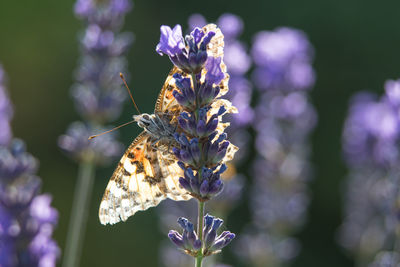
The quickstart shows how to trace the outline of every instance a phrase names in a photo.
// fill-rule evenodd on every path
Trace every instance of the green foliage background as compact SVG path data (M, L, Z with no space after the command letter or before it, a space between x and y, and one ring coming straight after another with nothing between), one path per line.
M136 0L134 9L127 18L125 29L135 33L136 40L129 56L129 65L135 98L143 112L151 112L158 92L171 66L167 58L158 56L154 50L159 38L159 28L161 24L174 25L178 23L186 26L188 15L197 12L205 15L210 22L225 12L232 12L242 17L245 23L244 41L250 43L253 35L259 30L271 30L279 26L288 26L301 29L307 33L316 51L315 67L317 74L317 83L311 94L319 116L319 123L312 137L312 160L315 166L315 179L311 182L312 198L308 223L298 235L304 247L294 266L352 266L352 262L335 243L335 234L341 219L341 185L347 172L341 158L341 133L349 98L356 91L366 89L382 94L384 79L400 77L400 23L398 17L400 2L395 0L377 1L370 0L358 1L285 0L279 1L246 0L218 1L212 0L194 1L172 0L168 1ZM77 166L62 154L56 144L57 137L63 133L70 122L78 118L69 95L69 88L73 81L73 71L76 66L78 54L77 32L83 27L72 13L73 0L56 1L52 0L20 1L2 0L0 4L0 59L9 75L9 91L16 110L13 122L14 135L26 141L29 150L41 163L39 174L43 180L43 191L52 193L54 206L60 211L60 220L55 236L60 246L64 246L76 178ZM98 171L89 216L88 228L81 266L157 266L158 243L166 237L159 233L155 209L137 215L126 222L110 227L101 226L97 217L99 201L114 165ZM247 219L248 211L241 209L232 216L230 230L238 232ZM140 130L133 126L121 129L121 140L127 146ZM134 112L133 107L127 104L124 113L116 124L128 121ZM234 259L227 254L225 260L236 266Z

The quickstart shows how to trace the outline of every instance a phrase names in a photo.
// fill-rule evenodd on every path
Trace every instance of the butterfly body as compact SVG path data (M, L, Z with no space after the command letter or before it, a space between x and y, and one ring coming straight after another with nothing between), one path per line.
M169 145L175 142L174 134L177 128L176 122L175 125L171 123L171 115L162 113L148 114L145 113L143 114L133 116L134 120L138 123L138 126L142 128L154 139L153 144L154 146L158 142L166 141Z
M183 171L179 166L175 155L171 153L170 146L176 145L174 134L178 129L177 116L183 111L171 92L180 90L175 84L174 74L179 74L186 78L190 76L174 66L167 78L156 102L154 114L143 114L134 116L134 120L145 130L136 138L128 148L118 164L107 186L100 205L99 216L101 224L114 224L120 221L126 221L128 217L134 215L137 211L144 210L157 205L163 200L167 198L178 201L191 199L191 195L179 185L179 178L183 176ZM222 32L215 25L211 24L203 28L204 32L212 31L216 32L208 46L209 56L222 58L224 44ZM226 72L226 65L221 61L221 67L225 73L225 78L219 85L222 94L227 93L229 76ZM222 100L217 100L209 112L216 113L220 105L227 104ZM230 160L237 149L233 146L232 152L227 154L226 159Z

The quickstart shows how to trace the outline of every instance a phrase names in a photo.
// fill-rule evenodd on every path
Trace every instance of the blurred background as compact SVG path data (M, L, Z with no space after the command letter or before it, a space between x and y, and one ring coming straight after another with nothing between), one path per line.
M215 21L222 13L229 12L239 15L243 19L245 27L241 40L250 45L254 33L263 30L272 30L279 26L287 26L304 30L315 49L315 67L317 81L310 95L319 117L317 126L312 136L312 147L311 160L314 165L314 178L311 182L311 199L308 222L297 235L302 244L302 250L291 266L352 266L352 260L336 243L337 230L342 220L342 186L346 171L341 152L341 134L350 96L361 89L382 94L384 80L400 78L400 25L398 21L400 2L392 0L379 3L375 1L320 1L316 0L300 1L218 1L204 0L200 2L147 0L134 2L134 8L127 16L124 29L135 33L135 41L129 54L130 85L141 112L152 112L156 97L171 67L170 60L155 53L155 47L159 40L159 28L161 24L170 25L181 24L186 30L188 17L194 13L201 13L210 21ZM0 31L3 37L0 43L0 59L9 77L8 89L15 108L15 114L12 124L14 135L25 140L29 152L40 160L39 176L43 179L43 191L53 195L53 204L60 213L59 223L54 236L60 246L64 248L78 166L63 154L57 146L57 138L64 133L68 124L79 118L74 108L69 89L73 83L73 72L77 65L78 51L77 33L84 27L72 12L74 0L0 1ZM98 219L98 206L108 180L114 168L114 164L97 171L88 224L81 266L158 266L158 246L167 236L160 234L156 209L139 213L125 223L109 226L101 226ZM245 204L241 204L232 214L227 227L237 234L250 218ZM127 147L139 131L139 127L129 126L120 130L120 139ZM126 102L123 113L114 125L127 122L135 112L131 103ZM225 253L224 262L235 265L234 259L230 253Z

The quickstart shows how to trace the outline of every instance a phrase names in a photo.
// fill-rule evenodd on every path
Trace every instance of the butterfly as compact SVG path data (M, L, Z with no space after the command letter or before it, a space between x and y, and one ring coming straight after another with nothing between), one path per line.
M176 201L189 200L191 195L179 185L179 178L183 176L183 171L179 166L177 160L169 147L174 145L173 135L177 129L177 117L182 112L182 108L175 99L172 93L175 90L179 91L172 76L177 73L185 77L190 76L176 67L173 67L166 80L157 99L153 114L141 114L134 117L140 127L145 128L143 132L139 134L126 151L119 162L105 190L99 209L99 219L102 224L114 224L121 221L125 221L137 212L156 206L164 199L169 198ZM202 28L205 33L212 31L216 33L207 47L208 57L223 57L224 37L219 28L212 23ZM218 99L213 102L209 114L217 113L220 106L224 105L228 112L237 112L228 100ZM220 96L225 94L228 90L228 84L229 76L226 72L226 67L221 59L221 67L226 76L219 85L220 89ZM231 144L224 161L231 160L237 148ZM218 131L222 132L230 123L220 123Z

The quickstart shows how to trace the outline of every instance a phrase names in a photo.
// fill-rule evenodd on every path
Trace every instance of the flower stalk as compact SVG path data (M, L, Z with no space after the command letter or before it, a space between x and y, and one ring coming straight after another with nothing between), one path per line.
M198 226L197 230L199 239L201 241L203 241L203 221L205 204L204 202L198 201ZM199 251L196 257L196 261L195 266L197 267L201 267L203 258L203 251Z
M74 195L75 196L72 209L72 214L70 218L68 233L72 233L67 237L63 266L77 266L80 258L85 233L84 229L86 229L89 206L92 193L95 174L95 166L92 160L88 160L80 163L79 167L78 180Z

